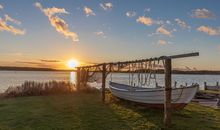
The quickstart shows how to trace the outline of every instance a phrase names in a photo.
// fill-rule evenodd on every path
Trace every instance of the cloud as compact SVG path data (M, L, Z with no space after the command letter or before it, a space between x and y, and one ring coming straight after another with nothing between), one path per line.
M172 31L167 30L164 26L160 26L156 31L156 33L161 34L165 34L163 35L170 36L171 38L172 34Z
M8 24L8 21L12 22L16 24L21 24L21 22L15 19L14 19L7 15L5 15L5 19L1 19L0 17L0 31L5 31L10 32L16 35L24 35L25 34L25 30L20 29L16 28L13 26Z
M35 62L23 61L16 61L14 62L19 63L30 64L37 65L41 65L43 64L39 62Z
M201 26L197 28L198 31L203 32L211 36L214 36L219 34L219 30L217 29L212 28L208 26Z
M130 11L126 12L126 14L127 17L132 17L136 16L136 12L134 11Z
M144 12L150 12L152 10L150 8L146 8L145 7Z
M167 41L163 40L158 40L157 44L160 45L166 45L167 43Z
M71 38L73 42L75 42L79 41L77 33L73 32L70 31L69 28L68 24L62 19L55 15L58 14L70 14L63 8L58 8L54 7L50 8L43 8L41 4L38 1L37 3L36 1L35 6L38 8L47 16L49 20L51 25L54 27L55 27L56 31L64 35L65 37L70 38Z
M17 20L12 18L8 15L6 13L5 18L6 19L4 20L9 21L18 25L22 24L21 23L21 22Z
M97 31L99 32L94 32L96 36L103 37L101 38L106 38L106 36L104 32L102 31Z
M153 24L153 20L149 17L148 17L143 16L139 17L136 21L140 23L144 24L148 26L151 26Z
M0 3L0 10L2 10L4 8Z
M96 15L91 8L85 6L84 9L84 11L87 17L91 15L95 15L94 16Z
M113 8L113 4L109 2L107 3L101 3L100 5L105 11L110 10Z
M215 18L215 14L208 10L204 8L202 9L197 9L192 11L192 15L191 16L195 18L207 19L211 19Z
M185 22L177 18L176 17L175 21L177 24L178 25L182 28L185 29L191 29L191 27Z
M55 60L50 60L42 59L39 61L43 62L56 63L61 61Z

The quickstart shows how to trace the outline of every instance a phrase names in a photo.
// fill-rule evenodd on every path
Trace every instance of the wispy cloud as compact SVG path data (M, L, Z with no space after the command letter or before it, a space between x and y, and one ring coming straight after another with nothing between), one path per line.
M52 60L42 59L39 61L43 62L56 63L61 61L58 60Z
M70 31L68 25L63 19L59 18L56 14L70 14L63 8L58 8L54 7L50 8L43 8L41 4L38 1L37 3L36 1L35 6L38 8L47 16L52 26L55 27L56 31L62 34L66 37L67 37L71 38L73 42L75 42L79 41L77 33L73 32Z
M0 3L0 10L2 10L4 8Z
M171 37L172 35L172 31L170 31L163 26L160 26L156 31L156 33L165 35Z
M8 21L9 21L18 25L22 24L21 23L21 22L15 19L10 17L10 16L6 14L5 16L5 20Z
M99 32L94 32L96 36L104 38L106 38L106 36L104 32L102 31L97 31Z
M177 18L176 17L175 21L177 24L178 25L182 28L185 29L191 29L191 27L184 21Z
M84 13L85 13L87 17L92 15L95 16L96 15L91 8L85 6L84 9Z
M211 19L215 18L215 14L207 9L203 8L204 9L196 9L192 11L192 15L191 16L195 18L207 19Z
M24 35L25 34L25 30L20 29L13 26L8 23L9 22L10 22L20 25L21 23L21 22L15 19L10 17L9 15L5 15L5 18L4 19L0 18L0 31L5 31L10 32L16 35Z
M220 32L218 29L215 29L208 26L201 26L197 28L198 31L203 32L211 36L214 36L219 34Z
M140 17L136 20L136 21L145 25L150 26L153 24L153 19L152 19L149 17L142 16Z
M152 10L150 8L146 8L145 7L144 12L150 12Z
M43 65L43 64L39 62L35 62L23 61L16 61L14 62L19 63L29 64L36 65Z
M100 5L105 11L110 10L113 8L113 4L109 2L107 3L101 3Z
M126 11L126 16L131 18L132 17L136 16L136 12L134 11L128 11L127 13Z

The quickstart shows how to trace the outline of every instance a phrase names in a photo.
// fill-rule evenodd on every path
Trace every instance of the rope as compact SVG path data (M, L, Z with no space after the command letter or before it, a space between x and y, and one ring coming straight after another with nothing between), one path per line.
M175 102L179 101L183 93L183 89L186 87L183 86L180 94L177 99L173 100L170 101Z

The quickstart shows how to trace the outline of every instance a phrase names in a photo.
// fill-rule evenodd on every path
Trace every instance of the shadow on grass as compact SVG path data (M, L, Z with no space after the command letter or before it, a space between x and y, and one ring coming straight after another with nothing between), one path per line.
M139 105L132 103L128 101L119 99L114 97L110 95L109 103L114 112L120 116L132 129L140 130L138 129L154 130L158 130L163 129L163 110L148 109ZM172 112L172 126L169 130L213 130L220 129L220 110L212 109L214 108L204 107L198 104L192 103L191 102L188 106L181 110L177 110Z

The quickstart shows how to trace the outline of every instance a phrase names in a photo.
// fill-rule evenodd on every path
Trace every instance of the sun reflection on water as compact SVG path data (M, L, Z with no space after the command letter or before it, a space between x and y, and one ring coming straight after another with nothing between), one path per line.
M70 82L74 84L76 83L76 73L74 72L70 72Z

